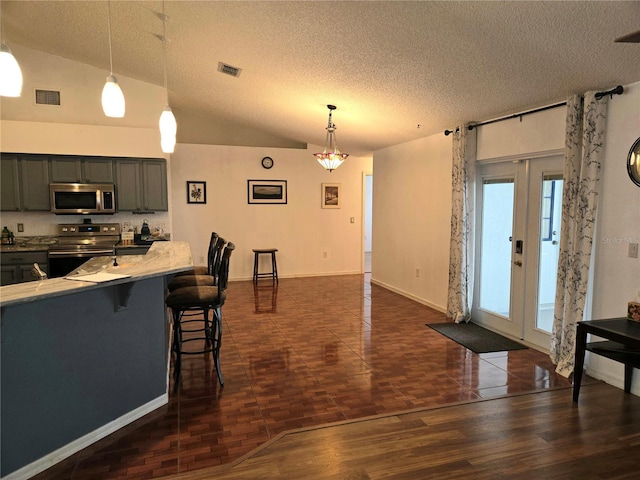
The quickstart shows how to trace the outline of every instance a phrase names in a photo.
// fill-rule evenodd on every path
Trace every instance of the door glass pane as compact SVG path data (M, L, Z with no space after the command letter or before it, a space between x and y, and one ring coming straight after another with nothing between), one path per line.
M561 174L543 176L540 216L540 232L538 286L536 324L537 328L550 333L552 328L555 299L559 246L559 238L561 223L561 214L563 182Z
M513 178L505 179L487 179L483 180L482 203L482 221L479 289L479 307L509 318L510 307L511 273L511 239L513 228L514 184Z

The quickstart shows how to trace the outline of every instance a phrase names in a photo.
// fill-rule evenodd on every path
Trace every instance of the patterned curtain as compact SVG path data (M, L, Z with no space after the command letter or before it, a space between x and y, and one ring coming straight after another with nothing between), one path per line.
M474 241L473 237L474 225L474 218L473 207L475 199L475 156L469 153L467 146L469 133L466 125L461 125L453 134L452 189L452 204L449 279L447 306L447 316L451 318L457 323L470 321L474 275L473 271L474 261L473 255Z
M597 100L594 92L587 92L584 97L584 103L580 96L573 96L567 102L564 183L562 207L562 220L556 294L550 357L556 366L556 372L568 378L573 371L575 347L576 325L583 317L588 284L588 277L594 232L597 204L597 186L602 161L604 157L604 144L607 97Z

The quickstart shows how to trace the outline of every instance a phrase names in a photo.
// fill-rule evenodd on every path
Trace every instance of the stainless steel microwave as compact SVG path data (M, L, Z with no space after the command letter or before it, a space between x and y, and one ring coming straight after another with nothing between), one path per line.
M50 186L50 194L51 212L58 214L112 214L116 213L115 188L114 184L90 184L68 183L52 183Z

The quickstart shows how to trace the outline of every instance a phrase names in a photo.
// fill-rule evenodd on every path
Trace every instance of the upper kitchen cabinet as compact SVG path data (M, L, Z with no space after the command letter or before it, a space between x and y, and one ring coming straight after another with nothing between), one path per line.
M166 164L165 160L142 160L142 168L143 200L144 210L159 211L168 211L167 175Z
M2 154L1 165L1 210L6 211L50 211L49 185L49 157L46 155Z
M51 181L54 183L114 183L113 162L112 158L61 156L56 156L51 158L50 168L51 170Z
M49 157L45 155L22 155L20 160L22 195L22 206L23 210L32 211L50 211L49 170Z
M21 210L19 172L19 162L17 154L2 154L0 161L0 179L1 183L0 198L0 207L2 211L17 211Z
M158 211L168 211L167 176L165 159L128 159L120 158L114 160L117 192L117 207L119 211L129 211L140 213Z

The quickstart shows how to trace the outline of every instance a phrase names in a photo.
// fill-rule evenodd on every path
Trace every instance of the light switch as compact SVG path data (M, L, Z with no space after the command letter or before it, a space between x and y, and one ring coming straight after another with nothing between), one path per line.
M633 258L638 258L638 248L639 244L637 243L629 243L628 250L628 257Z
M355 223L355 219L354 217L350 217L350 223L353 223L351 224Z

